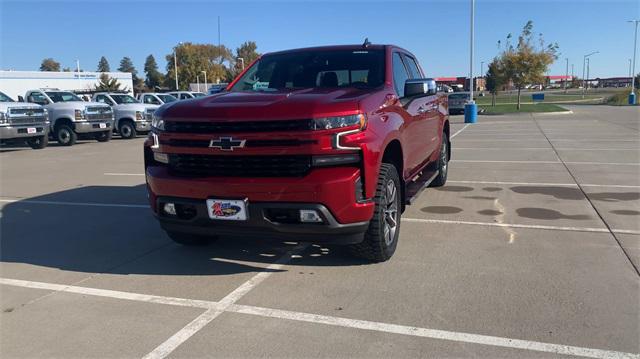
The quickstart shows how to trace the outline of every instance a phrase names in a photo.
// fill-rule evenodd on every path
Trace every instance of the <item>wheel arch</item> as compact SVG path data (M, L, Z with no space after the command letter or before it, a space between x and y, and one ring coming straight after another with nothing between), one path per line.
M66 117L60 117L56 118L52 125L52 126L54 130L59 126L64 124L69 126L71 129L75 131L75 127L74 123L70 118Z
M446 120L445 120L443 128L443 133L446 137L447 141L448 141L449 145L447 149L447 155L449 160L451 160L451 145L450 128L450 124L448 119Z
M389 163L393 164L396 168L400 181L401 199L401 211L403 212L405 209L406 196L405 189L405 182L403 174L404 172L404 156L402 146L398 139L392 139L386 146L383 153L381 163Z

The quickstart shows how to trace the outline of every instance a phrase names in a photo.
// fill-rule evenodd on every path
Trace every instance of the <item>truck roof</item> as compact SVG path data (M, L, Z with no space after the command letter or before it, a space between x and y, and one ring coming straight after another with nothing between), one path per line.
M328 50L326 51L335 50L365 50L369 49L374 50L379 50L384 49L389 46L400 48L394 45L374 44L369 45L365 47L361 44L354 45L337 45L323 46L302 48L292 49L273 52L267 53L265 55L279 54L284 53L296 52L313 51L317 51Z

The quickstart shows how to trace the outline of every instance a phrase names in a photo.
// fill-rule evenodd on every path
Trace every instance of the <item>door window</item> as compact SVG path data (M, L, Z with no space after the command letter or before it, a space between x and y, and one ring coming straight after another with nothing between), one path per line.
M36 92L31 92L27 98L27 101L33 103L44 105L48 104L48 100L46 98L42 93Z
M405 63L406 64L412 79L417 79L422 78L421 72L420 71L414 58L411 57L403 54L403 58Z
M405 83L409 76L405 67L403 63L399 53L393 53L393 60L392 64L393 68L394 86L397 93L400 98L404 98L404 89Z

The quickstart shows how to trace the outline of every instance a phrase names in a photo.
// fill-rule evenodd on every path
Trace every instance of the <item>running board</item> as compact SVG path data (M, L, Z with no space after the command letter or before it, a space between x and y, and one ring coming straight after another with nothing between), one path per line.
M439 172L437 169L435 172L429 171L430 172L425 172L416 180L411 182L405 186L406 204L410 205L414 202L424 189L428 187L433 180L438 176Z

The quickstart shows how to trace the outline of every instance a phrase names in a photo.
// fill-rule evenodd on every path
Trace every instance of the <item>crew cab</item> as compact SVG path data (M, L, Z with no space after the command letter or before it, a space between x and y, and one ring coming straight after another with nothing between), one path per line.
M50 123L50 133L59 144L66 146L71 146L76 143L78 138L88 138L95 139L100 142L107 142L112 138L113 113L110 107L104 104L93 102L86 102L72 92L51 88L28 90L25 96L27 102L41 105L48 111Z
M0 142L4 144L20 142L28 144L32 149L41 149L46 147L48 143L48 139L49 123L47 111L39 105L16 102L4 93L0 92Z
M129 94L123 93L95 93L92 99L95 102L102 103L108 105L112 108L114 115L114 130L119 133L122 138L127 139L131 139L136 137L138 133L149 133L153 112L160 106L156 105L146 105L139 102Z
M159 106L167 103L179 100L175 97L166 93L142 93L138 94L137 98L142 104L157 105Z
M178 91L176 92L169 92L168 94L173 96L179 100L185 100L202 97L206 96L207 95L201 92L183 91Z
M203 244L220 235L246 235L349 245L354 254L375 262L388 260L396 250L401 226L401 213L426 186L444 186L447 176L450 151L447 94L437 92L435 80L426 78L414 55L394 45L373 45L366 42L362 45L307 48L265 54L239 75L224 92L195 100L174 102L160 107L154 114L151 132L144 145L145 172L151 209L170 238L183 245Z

